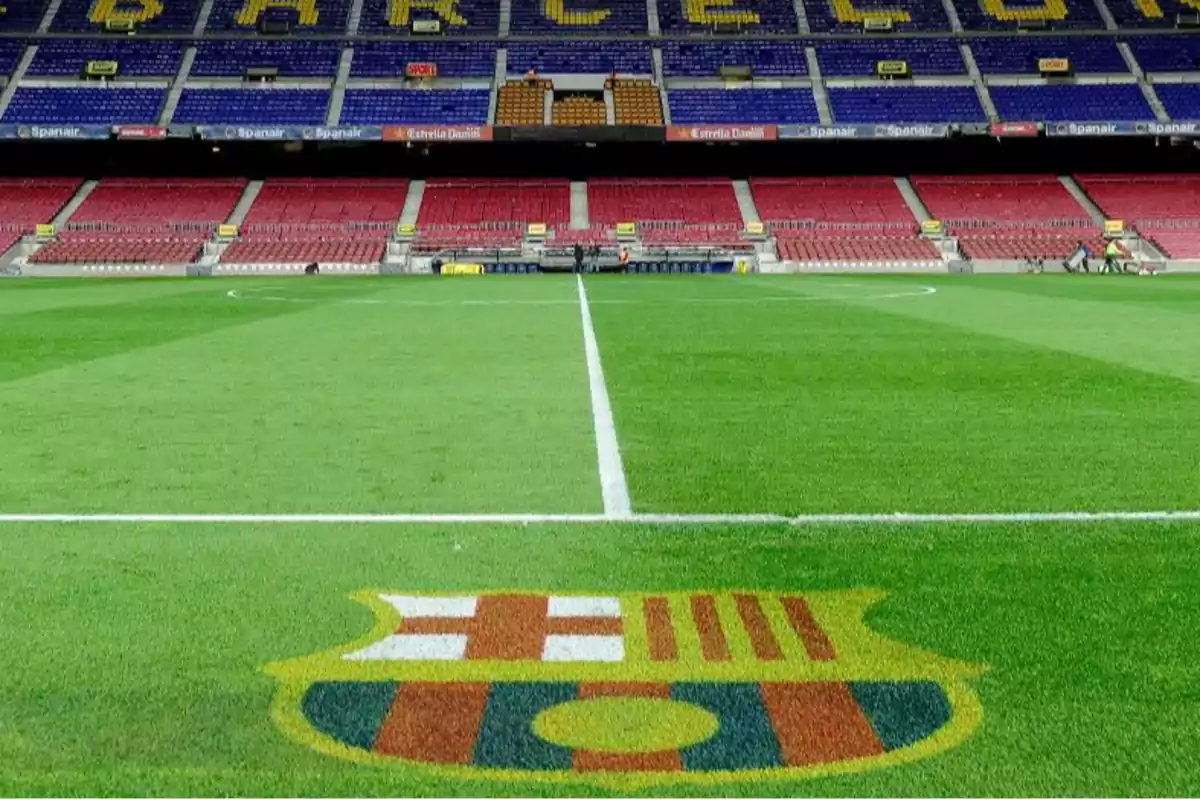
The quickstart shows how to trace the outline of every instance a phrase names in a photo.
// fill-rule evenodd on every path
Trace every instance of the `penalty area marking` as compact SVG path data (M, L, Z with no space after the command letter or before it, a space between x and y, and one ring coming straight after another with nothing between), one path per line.
M619 523L652 526L691 525L782 525L805 526L890 525L980 525L1034 523L1095 523L1118 522L1161 523L1200 520L1200 510L1159 511L953 513L835 514L782 515L778 514L658 514L654 513L604 514L398 514L376 513L348 514L119 514L96 513L84 514L56 513L0 514L0 524L35 523L221 524L510 524L530 525Z

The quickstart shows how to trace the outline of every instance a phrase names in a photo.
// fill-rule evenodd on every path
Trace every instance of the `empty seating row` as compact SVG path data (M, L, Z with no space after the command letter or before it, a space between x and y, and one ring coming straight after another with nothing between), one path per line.
M931 87L922 86L887 86L876 88L849 88L829 87L828 94L834 121L840 123L864 123L883 122L906 123L955 122L985 122L986 117L975 88L970 86Z
M811 89L761 89L711 90L699 89L670 91L668 95L672 122L676 124L759 123L818 123L819 119L815 98Z
M1032 258L1040 258L1048 260L1063 260L1073 253L1082 242L1095 257L1103 253L1107 243L1095 227L1065 232L1058 232L1048 229L1035 229L1012 231L967 231L958 233L959 250L967 257L974 260L1008 260Z
M274 88L252 89L184 89L172 120L176 123L188 124L320 125L324 124L331 91L314 89Z
M650 48L648 44L637 42L583 42L572 40L547 40L538 42L524 41L514 42L507 45L507 66L510 73L522 74L532 69L539 73L606 74L618 73L627 74L648 74L652 72Z
M522 80L507 82L499 88L497 96L496 125L543 125L545 113L545 98L552 85L547 81L541 80L528 81Z
M40 87L22 87L17 89L3 116L3 122L34 124L152 124L156 122L165 99L165 90L155 89L104 88L97 87L60 89Z
M496 43L484 41L441 41L367 41L354 43L351 67L351 78L402 77L408 64L436 64L438 76L459 78L468 77L492 77L496 62Z
M934 217L951 225L981 220L992 222L1044 223L1050 221L1088 222L1089 218L1085 210L1055 176L1023 176L913 177L911 182L925 206Z
M1155 116L1139 86L1134 84L1081 85L1062 84L1032 86L990 86L989 93L1001 118L1011 120L1046 121L1127 121L1154 120Z
M409 124L432 123L451 125L478 125L487 123L489 96L488 89L417 90L370 89L352 89L346 91L340 120L341 124Z
M742 217L731 182L727 180L683 180L666 182L644 179L596 179L588 182L588 198L589 218L592 223L611 225L623 222L641 222L666 221L688 224L732 223L741 226Z
M418 220L420 226L478 225L499 222L546 223L550 228L566 227L570 220L570 186L567 180L549 181L475 181L469 182L431 181L426 184Z
M618 79L606 81L606 88L611 90L613 95L614 115L615 125L662 125L664 120L660 90L652 81L643 79Z
M40 247L30 258L31 263L48 264L185 264L194 262L202 253L204 238L169 239L142 239L121 237L97 239L75 238L49 242Z
M796 238L777 238L778 256L783 260L809 262L836 261L877 262L902 261L936 261L941 257L932 242L910 235L906 237L889 236L876 238L867 238L840 236L808 236Z
M1080 185L1109 218L1124 220L1136 226L1142 236L1150 238L1165 255L1174 258L1200 258L1200 211L1196 207L1195 199L1200 196L1200 176L1190 175L1082 175L1076 177Z
M768 223L786 221L811 221L817 223L900 223L902 233L910 233L914 219L893 179L885 177L837 178L752 179L751 188L760 219Z
M592 126L605 125L607 120L607 110L602 96L598 97L587 94L572 94L553 101L552 108L552 121L553 125L572 126Z
M282 240L268 241L244 240L231 243L221 255L220 261L224 264L305 263L317 262L370 264L380 262L385 254L386 244L383 240L366 241L336 240L329 241L311 240Z

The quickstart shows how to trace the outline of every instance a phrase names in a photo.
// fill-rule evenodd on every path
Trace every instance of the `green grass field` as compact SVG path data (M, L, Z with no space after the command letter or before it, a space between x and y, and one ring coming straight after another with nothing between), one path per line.
M1043 276L597 276L585 283L634 519L606 520L576 279L564 276L0 282L0 796L150 795L353 796L437 795L1020 796L1194 795L1200 791L1200 518L1162 513L1151 519L973 522L955 515L1087 512L1189 512L1200 508L1200 280L1184 277ZM388 618L350 598L359 592L416 595L590 595L620 597L626 662L610 667L488 661L384 665L359 684L571 686L591 682L660 683L680 709L676 686L789 681L851 686L881 758L797 765L773 711L779 768L752 769L746 703L719 713L722 751L641 718L601 721L623 742L653 736L679 761L673 771L585 767L586 758L534 733L516 757L515 733L494 734L508 771L482 764L492 706L463 767L380 756L383 734L352 755L295 729L303 706L285 689L308 690L327 674L281 680L278 665L387 635ZM764 661L731 592L804 597L838 654ZM917 730L917 712L871 712L861 684L920 679L942 686L953 709L940 744L889 744L890 730ZM656 594L671 597L680 655L652 664L629 608ZM729 658L709 657L700 612L685 625L688 597L716 595ZM836 750L847 742L808 717L802 745ZM282 521L278 515L414 515L406 521ZM885 592L857 628L845 592ZM358 698L324 712L366 726ZM937 672L928 653L970 667L968 676ZM816 520L821 514L879 515L851 525ZM947 515L923 524L886 519L895 513ZM480 522L471 515L527 515L541 520ZM669 524L647 515L730 516ZM445 719L469 718L452 703L436 707ZM197 515L199 521L138 519L144 515ZM781 616L768 626L782 644L788 632ZM79 521L20 520L61 513Z

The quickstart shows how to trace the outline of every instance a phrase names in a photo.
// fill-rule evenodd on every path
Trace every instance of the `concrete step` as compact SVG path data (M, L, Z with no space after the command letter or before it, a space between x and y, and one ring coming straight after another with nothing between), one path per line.
M589 228L589 215L587 185L584 181L572 181L570 187L570 228L574 230L585 230Z

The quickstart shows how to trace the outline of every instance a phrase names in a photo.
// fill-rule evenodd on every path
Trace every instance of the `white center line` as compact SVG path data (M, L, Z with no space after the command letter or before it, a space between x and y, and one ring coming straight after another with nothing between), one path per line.
M632 506L622 461L612 412L602 368L600 354L592 321L588 299L582 276L577 275L577 286L588 374L599 471L605 516L614 519L629 518L632 514Z

